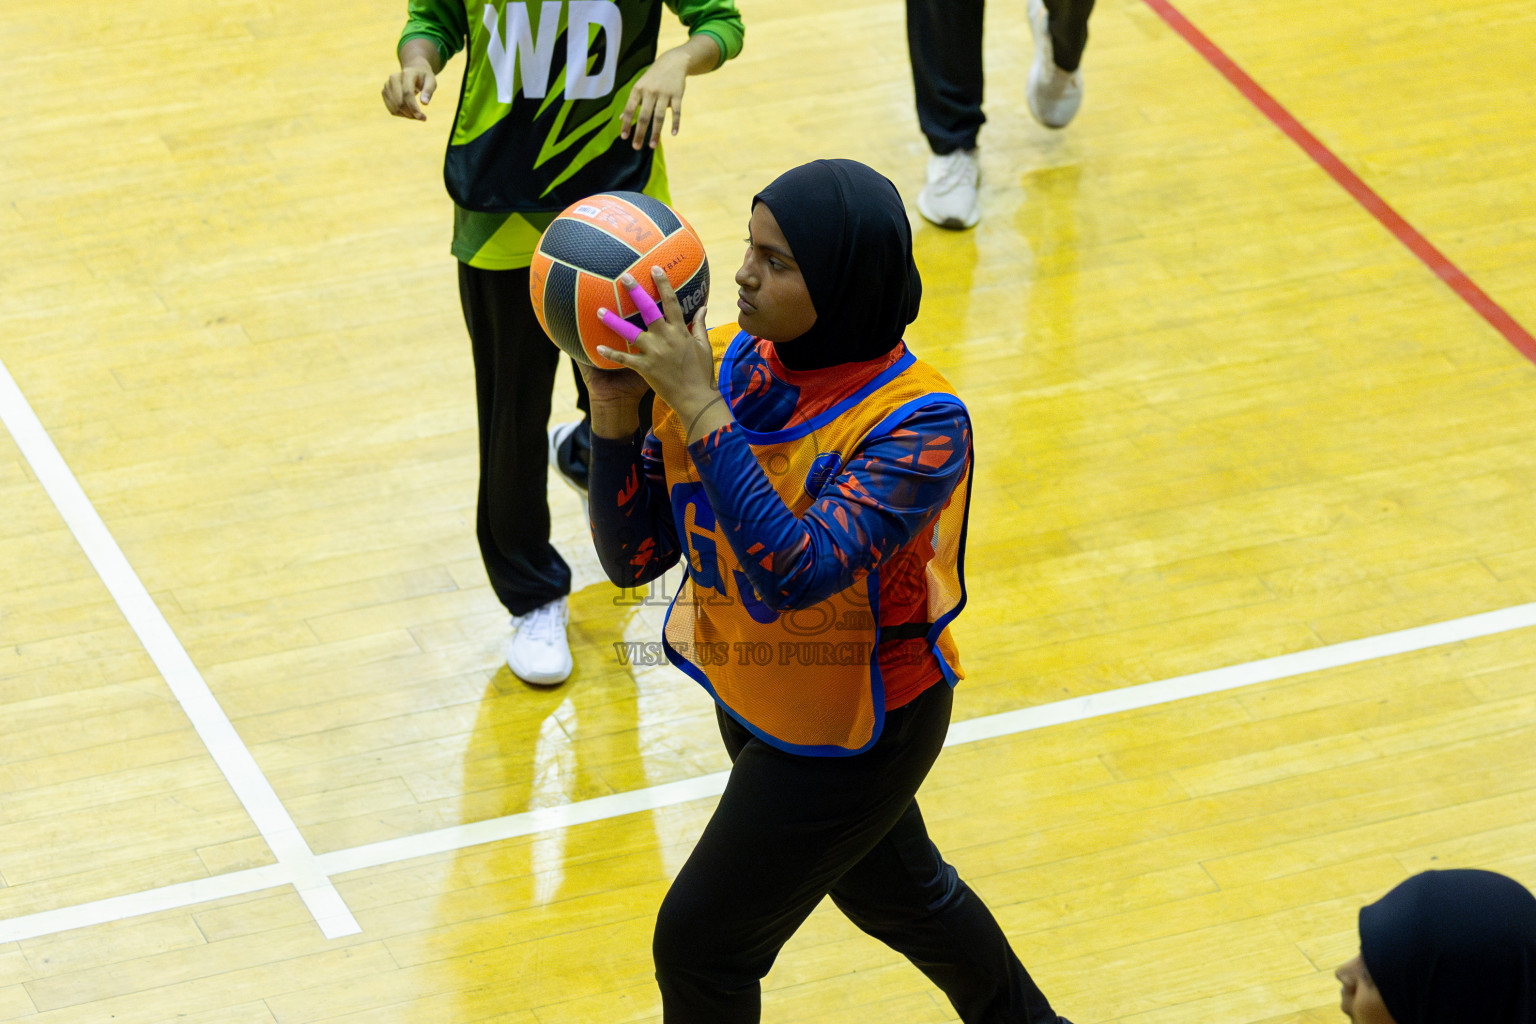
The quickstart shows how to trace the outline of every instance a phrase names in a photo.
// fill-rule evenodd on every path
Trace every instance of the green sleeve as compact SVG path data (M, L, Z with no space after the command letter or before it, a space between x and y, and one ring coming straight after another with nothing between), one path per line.
M744 24L733 0L667 0L668 5L676 12L679 19L688 29L690 36L701 33L708 34L714 38L721 51L721 64L737 56L741 51L744 39Z
M444 64L463 47L468 33L467 13L463 0L408 0L408 20L397 44L397 49L408 40L414 38L427 38L435 44Z

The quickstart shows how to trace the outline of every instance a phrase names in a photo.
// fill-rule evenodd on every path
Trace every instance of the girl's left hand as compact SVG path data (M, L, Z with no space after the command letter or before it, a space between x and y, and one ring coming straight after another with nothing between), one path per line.
M631 341L628 352L600 345L597 350L603 357L638 372L662 400L681 416L688 417L719 396L713 354L707 335L706 308L701 306L690 325L686 323L674 290L661 267L652 267L651 276L661 300L660 308L634 278L625 273L619 281L628 289L647 326L641 332L611 311L602 308L598 314L603 323L620 336Z
M632 139L632 147L636 150L643 148L649 135L649 146L654 149L659 145L665 126L667 109L672 111L672 135L677 135L680 127L682 102L688 70L687 56L675 49L660 55L633 86L620 119L620 139Z

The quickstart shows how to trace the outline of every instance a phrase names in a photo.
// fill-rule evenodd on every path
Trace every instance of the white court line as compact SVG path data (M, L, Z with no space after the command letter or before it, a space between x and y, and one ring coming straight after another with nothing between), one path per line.
M1536 626L1536 602L1301 652L953 723L945 745L954 746L1250 686L1261 683ZM315 866L325 877L662 808L718 796L724 789L729 772L718 772L691 779L443 829L319 855ZM137 894L0 921L0 942L16 941L142 914L173 910L283 884L289 879L280 868L261 868L227 874Z
M945 746L949 746L1166 703L1189 697L1216 693L1265 682L1431 648L1536 625L1536 602L1245 663L983 717L952 724Z
M360 928L327 875L317 867L315 857L287 811L80 486L2 361L0 361L0 418L126 618L286 874L284 881L293 884L328 938L356 933Z
M286 885L291 882L290 873L283 865L273 865L196 879L191 881L13 918L0 922L0 943L18 941L50 935L73 929L117 922L139 916L187 907Z

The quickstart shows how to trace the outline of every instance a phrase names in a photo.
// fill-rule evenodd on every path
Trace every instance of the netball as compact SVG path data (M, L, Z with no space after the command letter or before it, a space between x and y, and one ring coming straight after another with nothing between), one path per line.
M689 224L666 204L638 192L611 192L590 196L567 207L545 228L532 259L530 274L531 303L547 335L576 361L608 370L619 365L597 354L597 345L619 348L625 342L598 319L598 309L607 308L641 329L645 326L632 298L617 279L628 272L659 302L649 268L663 267L688 322L707 298L709 287L708 262L702 243Z

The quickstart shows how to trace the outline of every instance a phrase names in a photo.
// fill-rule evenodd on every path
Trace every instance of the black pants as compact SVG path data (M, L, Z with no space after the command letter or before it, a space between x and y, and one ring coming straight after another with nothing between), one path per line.
M554 379L563 353L544 333L531 307L528 270L483 270L459 262L460 299L473 350L479 430L480 470L477 515L477 533L483 561L494 592L510 613L519 616L570 592L571 571L550 540L550 518L547 501L547 432ZM574 366L579 408L587 415L590 407L584 382Z
M942 155L961 149L973 149L985 118L982 112L983 94L983 28L984 0L907 0L906 7L909 50L919 124L934 153ZM1055 63L1065 71L1077 70L1087 41L1089 19L1095 0L1042 0L1047 8ZM1026 18L1024 0L1011 0L1019 18ZM1022 75L1015 88L1023 90Z
M653 947L666 1024L743 1024L760 1020L760 984L784 944L826 895L863 931L902 953L944 992L966 1024L1057 1024L1058 1017L1013 952L989 909L944 860L929 838L914 796L942 747L950 715L952 691L940 682L907 706L889 713L881 739L865 754L843 758L803 757L780 752L720 712L721 731L734 765L719 806L660 907Z

